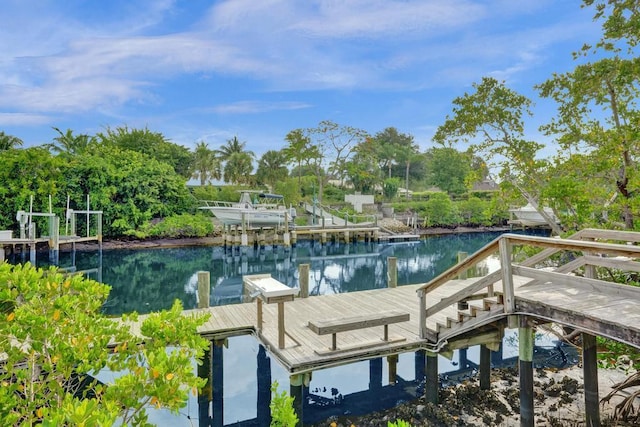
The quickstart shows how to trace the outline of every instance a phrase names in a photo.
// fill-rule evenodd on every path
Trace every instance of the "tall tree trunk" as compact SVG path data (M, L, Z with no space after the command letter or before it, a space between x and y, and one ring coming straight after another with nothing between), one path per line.
M410 161L407 161L406 163L405 178L405 189L407 201L409 198L409 188L408 190L409 184L409 177L410 165Z

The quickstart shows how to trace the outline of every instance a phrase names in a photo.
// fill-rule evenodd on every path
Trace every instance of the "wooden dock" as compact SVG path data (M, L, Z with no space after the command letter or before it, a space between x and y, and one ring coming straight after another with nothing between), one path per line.
M291 375L292 392L306 380L297 377L319 369L387 356L389 360L397 353L426 351L427 380L437 378L437 353L446 354L458 348L481 344L481 387L487 387L490 351L500 346L505 326L518 327L520 336L521 425L533 425L533 328L539 324L555 322L582 332L587 424L599 417L595 336L602 336L640 348L640 288L596 279L596 268L603 267L623 273L640 271L640 233L599 230L584 230L567 239L561 239L505 234L427 283L348 293L299 298L275 299L276 305L263 298L256 302L199 309L211 313L211 318L199 331L202 335L218 342L234 335L253 334ZM501 269L483 277L461 278L478 262L495 255L499 256ZM526 258L516 256L522 246L542 249L536 255ZM431 388L427 388L427 400L437 399L437 392L429 395Z

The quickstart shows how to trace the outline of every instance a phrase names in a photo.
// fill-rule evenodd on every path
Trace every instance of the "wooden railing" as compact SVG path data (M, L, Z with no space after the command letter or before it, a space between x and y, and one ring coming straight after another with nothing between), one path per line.
M483 293L489 296L493 296L493 287L496 282L502 281L502 288L505 314L513 313L515 309L515 300L513 280L514 274L540 281L561 284L577 280L592 284L602 284L603 281L594 279L593 267L599 266L619 269L625 271L640 272L640 264L630 259L608 258L604 256L619 256L633 258L640 258L640 247L632 244L640 242L640 233L634 232L589 229L585 229L565 239L530 236L514 234L504 234L494 240L481 249L417 289L420 306L420 336L425 340L427 336L426 319L457 302L463 301L485 289ZM501 269L479 279L463 289L444 298L427 308L427 298L430 292L444 285L478 263L498 252ZM578 252L582 254L564 265L556 266L554 271L545 271L532 268L561 251ZM529 246L545 249L515 265L512 261L513 246ZM636 298L640 297L640 289L606 282L613 292L628 292ZM565 274L585 266L585 277L569 276Z

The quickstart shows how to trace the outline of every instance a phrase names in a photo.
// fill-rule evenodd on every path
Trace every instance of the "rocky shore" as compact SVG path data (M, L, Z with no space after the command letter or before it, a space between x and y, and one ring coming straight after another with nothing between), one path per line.
M387 427L387 423L401 420L409 423L413 426L520 426L518 369L510 368L492 369L491 390L486 391L480 390L478 379L470 379L456 385L440 389L438 405L428 403L422 398L402 403L391 409L360 416L348 416L333 417L314 425L314 427ZM536 369L534 378L535 414L537 427L583 426L585 413L582 368L575 366L561 370L547 369ZM599 394L601 398L608 394L614 384L623 381L627 376L624 372L614 369L599 369ZM611 420L615 406L623 398L615 398L600 407L602 426L630 426L631 424Z

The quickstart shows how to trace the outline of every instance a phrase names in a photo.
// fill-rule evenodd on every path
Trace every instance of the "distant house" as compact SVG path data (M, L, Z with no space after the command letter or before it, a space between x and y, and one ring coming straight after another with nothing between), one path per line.
M473 184L472 189L472 191L498 191L499 189L499 185L494 181L490 179L484 179L486 180L479 181Z

